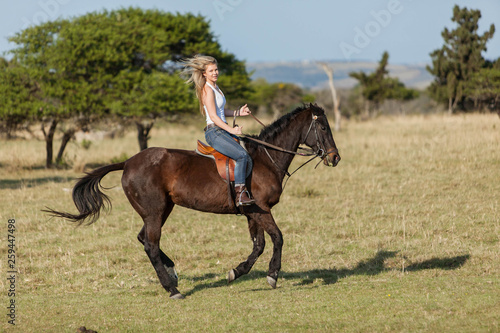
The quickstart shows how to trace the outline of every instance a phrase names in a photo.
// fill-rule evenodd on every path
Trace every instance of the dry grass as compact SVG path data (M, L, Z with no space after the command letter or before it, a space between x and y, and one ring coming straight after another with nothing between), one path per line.
M180 303L169 300L136 237L142 223L127 201L119 185L120 173L110 174L105 180L105 186L115 186L109 193L113 202L113 211L91 226L75 228L64 221L47 219L40 211L45 206L74 211L69 192L82 168L105 164L123 155L131 156L138 150L134 132L119 139L93 142L87 150L72 143L66 157L75 170L46 170L41 167L44 163L44 143L37 141L6 141L0 147L0 221L4 221L4 236L8 218L15 218L17 226L17 325L13 328L2 318L0 331L39 332L71 332L83 325L101 332L220 331L412 331L440 332L447 331L498 331L500 307L499 269L500 201L500 121L496 115L434 116L379 118L373 122L345 124L346 128L335 136L343 160L336 169L308 166L292 178L274 214L285 238L282 274L276 290L270 290L265 281L271 241L250 274L227 287L224 274L248 256L251 249L245 218L204 214L177 207L165 225L162 247L175 261L180 275L180 290L189 297ZM193 149L196 139L202 139L201 124L188 125L162 124L155 127L150 145ZM6 273L7 241L2 237L0 268ZM6 280L2 279L0 285L4 309L7 305ZM259 127L251 123L242 123L248 131L256 131Z

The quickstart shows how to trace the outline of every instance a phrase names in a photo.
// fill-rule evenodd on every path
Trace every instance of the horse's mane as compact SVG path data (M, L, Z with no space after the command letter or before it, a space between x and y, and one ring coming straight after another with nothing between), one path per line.
M305 104L298 107L294 110L286 114L279 118L275 121L262 129L259 135L251 135L251 137L256 138L262 141L269 142L273 142L277 135L283 132L284 129L287 128L291 121L293 121L298 115L307 110L311 109L319 113L323 114L324 110L316 104ZM257 146L254 142L250 140L245 140L246 146Z

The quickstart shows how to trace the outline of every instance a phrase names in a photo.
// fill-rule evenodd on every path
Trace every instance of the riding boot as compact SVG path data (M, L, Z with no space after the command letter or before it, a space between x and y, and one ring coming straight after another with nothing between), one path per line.
M256 201L252 198L245 185L237 185L235 186L236 198L236 206L247 206L252 204Z

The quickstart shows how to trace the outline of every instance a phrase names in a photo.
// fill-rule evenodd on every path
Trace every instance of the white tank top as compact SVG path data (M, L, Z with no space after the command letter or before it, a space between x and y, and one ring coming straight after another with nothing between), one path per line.
M215 98L216 110L217 116L224 122L226 122L225 114L224 111L226 100L224 95L220 90L215 88L210 84L207 81L206 84L210 87L211 87L215 94ZM204 104L204 110L205 112L207 125L211 124L215 124L214 123L210 117L206 107Z

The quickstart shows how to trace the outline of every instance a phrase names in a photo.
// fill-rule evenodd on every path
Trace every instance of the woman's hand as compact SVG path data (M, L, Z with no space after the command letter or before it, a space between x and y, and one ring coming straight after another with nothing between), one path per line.
M251 112L246 103L244 106L240 107L239 111L239 115L242 116L246 116L250 114Z
M234 135L241 135L242 133L242 127L236 126L232 128L229 132Z

